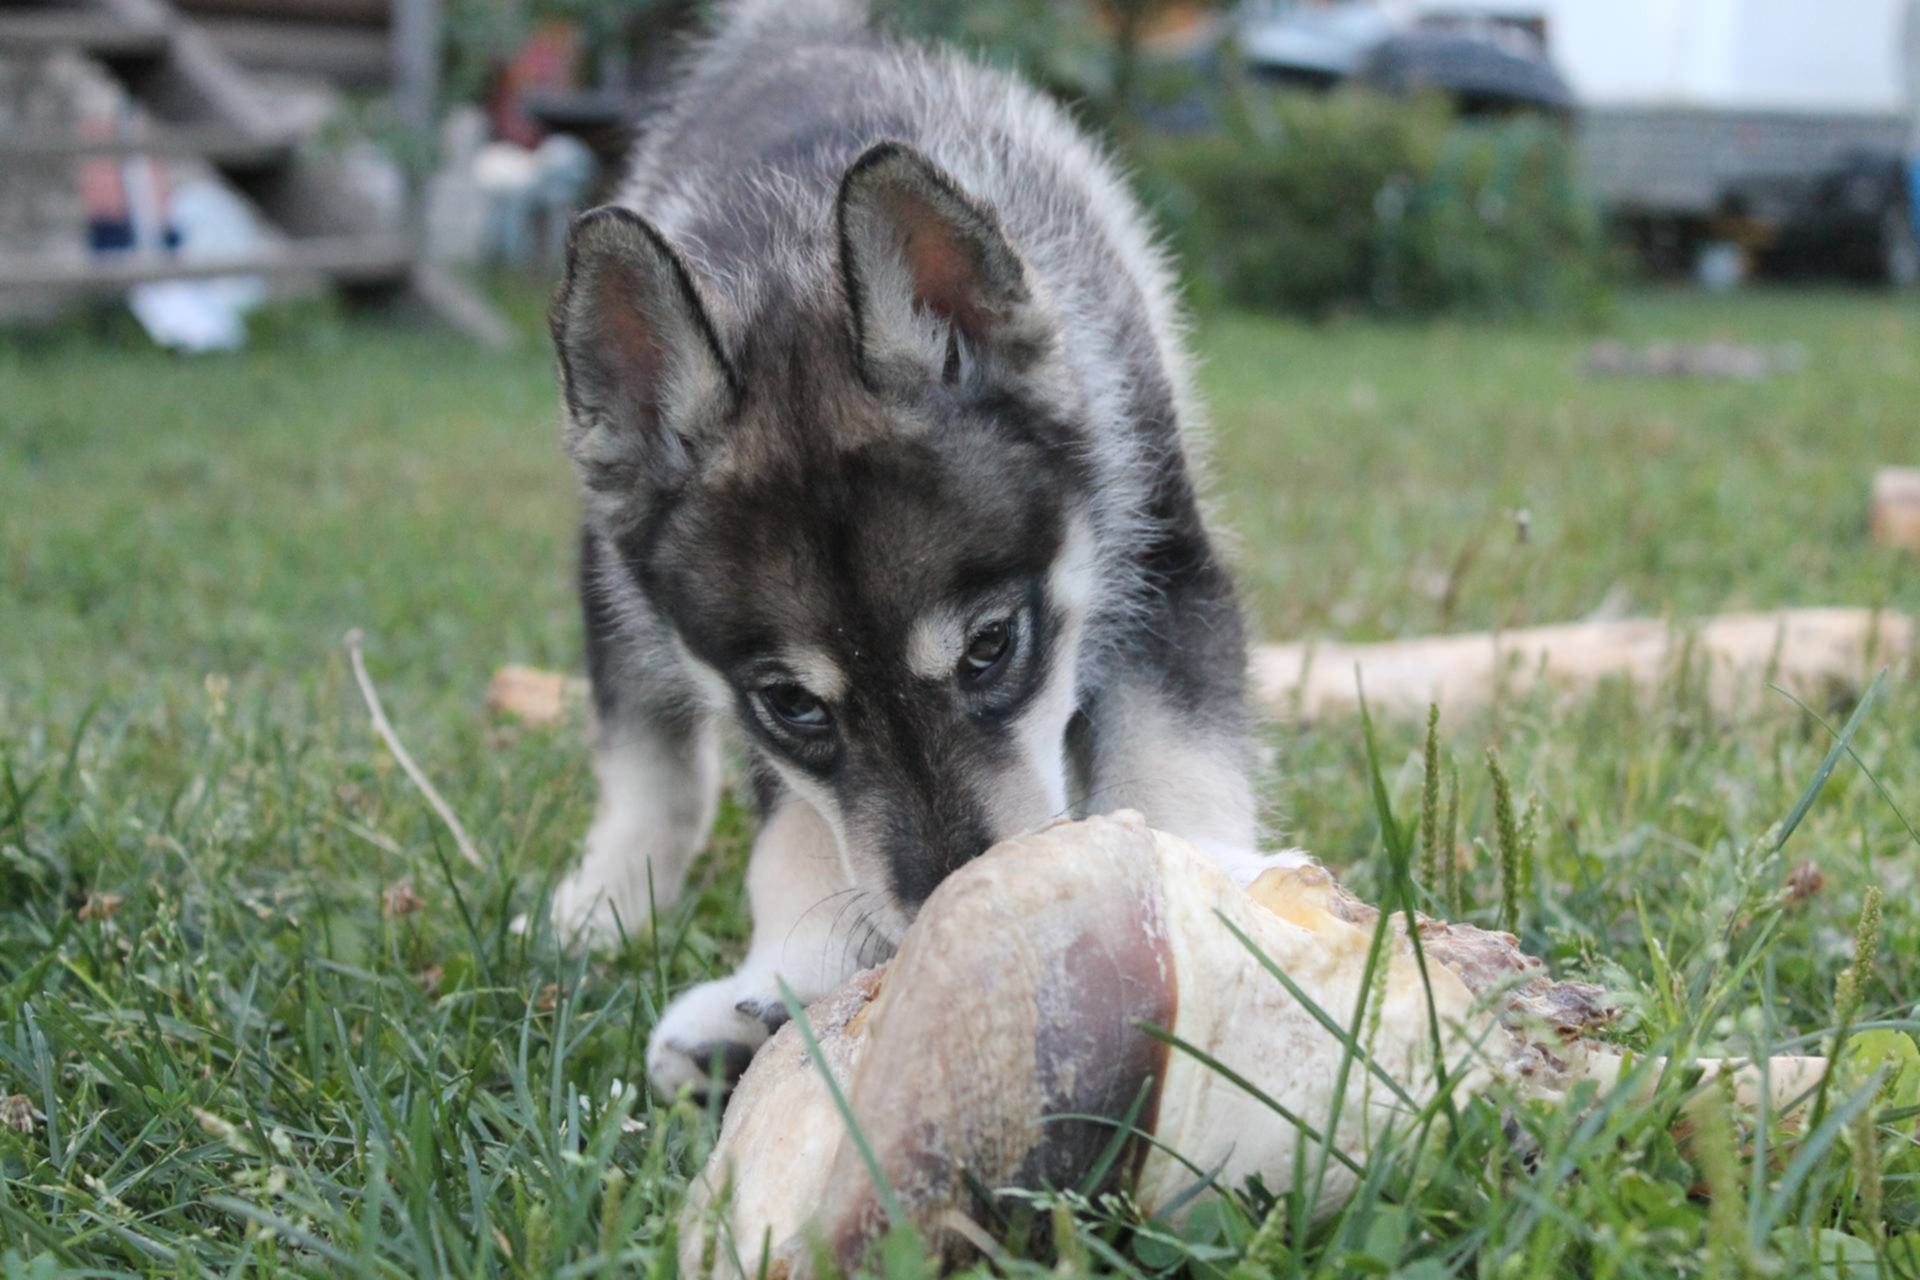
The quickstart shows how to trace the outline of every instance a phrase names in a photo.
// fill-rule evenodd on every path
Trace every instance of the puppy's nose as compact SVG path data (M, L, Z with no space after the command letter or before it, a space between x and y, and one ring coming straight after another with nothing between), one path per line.
M934 822L925 825L926 835L896 841L890 851L894 866L901 870L898 881L902 903L910 911L917 911L922 902L946 877L986 851L994 840L982 822L964 820L944 823Z

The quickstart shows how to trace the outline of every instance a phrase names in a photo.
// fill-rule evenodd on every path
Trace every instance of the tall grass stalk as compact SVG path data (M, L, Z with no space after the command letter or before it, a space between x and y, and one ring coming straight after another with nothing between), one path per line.
M1424 888L1437 897L1441 892L1442 831L1441 826L1441 782L1439 762L1438 728L1440 712L1437 702L1429 705L1423 755L1423 779L1420 821L1422 843L1421 880Z
M1488 747L1486 761L1492 787L1497 845L1497 858L1501 897L1500 926L1511 932L1517 932L1519 920L1519 902L1521 881L1525 873L1522 868L1525 852L1513 801L1511 786L1494 748Z
M1446 908L1451 919L1464 919L1466 908L1463 880L1459 863L1459 848L1458 843L1460 783L1458 765L1449 760L1445 815L1441 851Z

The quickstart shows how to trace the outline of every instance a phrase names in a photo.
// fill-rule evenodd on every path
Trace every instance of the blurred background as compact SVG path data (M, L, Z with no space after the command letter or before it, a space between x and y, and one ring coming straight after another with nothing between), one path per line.
M1459 310L1593 313L1616 280L1642 274L1725 291L1757 277L1819 278L1904 287L1920 279L1920 36L1910 0L1713 0L973 0L877 0L906 29L951 40L1027 72L1113 139L1183 251L1200 300L1318 316L1349 309L1420 315ZM248 309L322 280L360 299L411 298L484 343L506 343L504 323L447 266L550 270L569 214L602 193L651 109L676 40L699 23L704 6L691 0L8 0L0 9L0 319L48 318L101 299L127 304L157 343L195 351L241 344Z

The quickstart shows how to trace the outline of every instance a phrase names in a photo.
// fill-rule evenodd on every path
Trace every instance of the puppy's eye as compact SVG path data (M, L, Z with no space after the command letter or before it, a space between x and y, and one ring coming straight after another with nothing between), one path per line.
M790 682L782 682L762 687L760 694L763 703L776 718L793 731L807 735L823 733L831 727L831 716L823 702L801 685Z
M972 683L979 683L1001 667L1013 646L1014 632L1012 619L1001 619L989 623L975 630L969 639L961 660L958 673L963 680Z

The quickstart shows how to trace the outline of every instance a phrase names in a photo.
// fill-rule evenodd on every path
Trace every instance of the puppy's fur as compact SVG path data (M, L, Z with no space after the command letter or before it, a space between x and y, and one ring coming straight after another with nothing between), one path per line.
M995 842L1071 812L1138 808L1154 823L1242 861L1256 845L1240 612L1197 505L1189 435L1197 419L1167 266L1112 165L1055 106L1012 78L875 33L861 8L844 0L748 0L725 9L639 146L617 201L578 220L553 317L573 456L585 496L581 580L596 717L600 805L583 860L554 901L559 927L604 939L675 899L715 812L721 724L737 727L749 751L763 820L748 874L754 941L738 972L684 993L655 1030L648 1067L663 1090L739 1070L780 1019L779 978L807 1001L885 953L942 877Z

